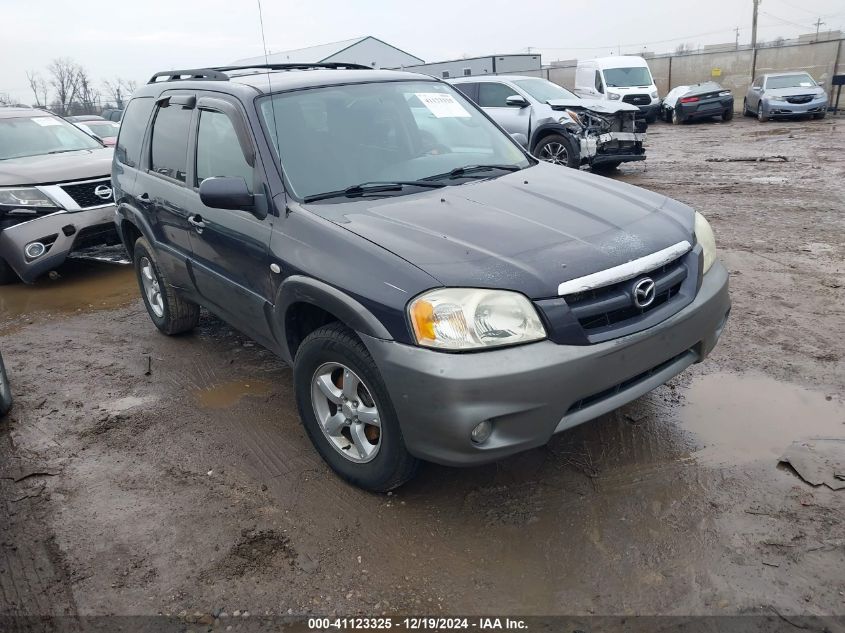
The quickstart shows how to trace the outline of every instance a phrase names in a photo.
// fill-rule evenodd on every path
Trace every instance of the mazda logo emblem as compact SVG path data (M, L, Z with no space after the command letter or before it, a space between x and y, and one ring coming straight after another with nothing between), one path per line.
M650 278L646 277L639 280L633 285L633 296L634 304L639 308L645 308L653 303L655 296L655 282Z
M94 190L94 194L98 197L104 200L108 200L112 199L113 194L112 190L109 186L103 185L98 185Z

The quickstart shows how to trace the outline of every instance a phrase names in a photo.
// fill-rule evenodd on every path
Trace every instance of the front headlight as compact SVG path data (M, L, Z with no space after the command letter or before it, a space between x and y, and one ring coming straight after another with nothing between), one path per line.
M560 117L558 121L561 124L566 124L571 122L575 122L576 124L581 125L582 123L580 116L575 112L569 109L565 110L566 117Z
M417 343L421 346L449 350L467 350L503 346L540 340L546 337L546 333L534 307L524 295L509 291L461 288L441 288L426 292L415 299L408 305L408 313Z
M31 208L35 207L42 208L56 207L56 203L37 189L30 187L25 188L0 188L0 205L12 207Z
M649 94L652 99L657 99L659 96L658 90L657 92L656 90Z
M617 93L609 92L607 94L609 100L619 100L621 97L621 95Z
M703 253L703 273L707 272L715 261L716 253L715 236L709 223L703 215L698 212L695 213L694 229L697 241L702 245Z
M781 96L777 96L771 95L773 96L767 96L766 99L770 101L776 101L781 102L786 100L785 97Z

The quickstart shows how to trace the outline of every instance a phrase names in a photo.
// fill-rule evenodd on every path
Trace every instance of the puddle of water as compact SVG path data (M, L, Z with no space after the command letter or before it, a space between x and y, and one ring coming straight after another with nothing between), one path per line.
M230 408L243 398L249 396L267 396L272 392L273 384L267 381L259 380L238 380L210 386L206 388L194 390L193 394L201 408L212 409Z
M845 437L845 406L835 398L827 400L826 395L762 376L726 374L719 373L697 377L686 394L686 402L680 414L682 428L694 432L703 447L693 454L702 462L718 465L742 463L778 458L794 440L811 437Z
M65 313L116 308L141 298L132 266L88 260L69 260L59 270L60 277L54 280L45 274L36 283L30 285L19 283L0 287L0 333L20 324L24 317L41 313Z

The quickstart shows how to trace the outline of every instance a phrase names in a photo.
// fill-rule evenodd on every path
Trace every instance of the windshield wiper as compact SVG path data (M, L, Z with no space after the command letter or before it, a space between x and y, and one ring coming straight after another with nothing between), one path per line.
M53 154L64 153L68 152L79 151L86 148L77 148L73 149L69 149L55 150L47 152L47 154Z
M443 183L437 183L426 180L411 180L409 181L367 182L345 188L346 189L315 194L304 197L304 202L310 202L339 197L359 197L367 194L394 191L400 191L407 187L413 186L427 188L439 188L445 186Z
M470 177L474 174L479 174L474 177L486 177L477 173L497 170L501 170L511 172L522 170L521 166L506 164L480 164L478 165L471 165L455 168L448 172L437 174L424 179L428 181L439 180L449 178L449 179Z

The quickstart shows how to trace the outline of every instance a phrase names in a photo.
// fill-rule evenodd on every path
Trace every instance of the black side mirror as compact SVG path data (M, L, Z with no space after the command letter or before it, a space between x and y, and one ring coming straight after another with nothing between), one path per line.
M237 177L210 177L202 181L199 188L200 199L205 206L214 208L253 211L254 197L249 191L243 178Z
M517 107L521 108L526 107L530 104L528 102L522 95L511 95L506 98L506 102L507 106L513 107Z

